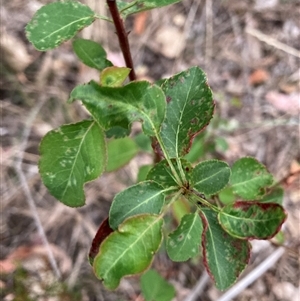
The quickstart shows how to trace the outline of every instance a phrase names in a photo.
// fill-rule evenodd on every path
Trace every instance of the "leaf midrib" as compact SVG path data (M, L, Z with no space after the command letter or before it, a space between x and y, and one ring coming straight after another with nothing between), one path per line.
M70 174L67 180L67 183L64 190L62 194L62 200L64 197L66 192L68 187L69 187L69 182L73 174L76 163L79 155L81 151L81 148L85 139L86 136L94 125L95 123L95 121L93 121L89 127L86 130L85 134L84 134L80 143L78 147L78 150L74 159L73 164L71 168Z
M102 277L104 279L105 279L107 275L116 265L119 261L129 249L132 249L134 245L138 243L138 241L142 239L144 234L150 229L155 226L155 224L159 222L160 221L162 217L161 216L157 216L157 219L156 219L141 233L140 234L132 244L124 250L122 254L116 259L109 269L107 269L105 273Z

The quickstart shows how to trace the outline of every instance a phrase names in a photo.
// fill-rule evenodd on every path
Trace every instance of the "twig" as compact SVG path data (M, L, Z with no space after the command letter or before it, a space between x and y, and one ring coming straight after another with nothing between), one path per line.
M26 122L22 137L20 148L20 156L16 159L15 168L17 173L26 197L26 200L31 211L33 215L34 220L40 236L45 247L47 251L48 258L52 268L55 274L58 279L62 276L59 270L53 253L51 249L41 222L38 214L37 209L30 190L25 176L22 169L22 163L24 155L24 151L27 145L28 139L31 131L31 127L38 113L44 104L47 99L43 99L34 107L29 116Z
M204 271L200 279L199 279L197 283L191 292L184 300L185 301L193 301L197 299L197 298L203 291L210 278L206 271Z
M122 51L126 65L127 67L131 69L129 76L130 80L132 81L136 80L136 76L133 64L130 48L128 40L128 34L125 29L124 24L117 7L116 2L115 0L107 0L107 4L109 8L111 14L115 25L116 31L119 41L120 47Z
M206 16L206 41L205 54L205 58L206 68L208 68L210 64L212 56L213 46L213 17L212 0L206 0L205 10Z
M300 51L281 42L259 31L253 28L248 28L250 27L246 28L246 33L247 33L268 44L287 53L297 57L300 58Z
M284 247L280 247L270 255L258 266L245 277L242 279L225 293L224 295L220 297L217 301L230 301L256 280L275 264L285 252L285 248Z

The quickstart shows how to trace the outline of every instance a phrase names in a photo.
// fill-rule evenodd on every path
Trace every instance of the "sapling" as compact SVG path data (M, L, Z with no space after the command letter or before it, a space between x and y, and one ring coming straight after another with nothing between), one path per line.
M143 180L119 193L113 199L108 216L101 225L92 243L89 259L96 275L108 289L116 289L124 276L142 273L150 267L154 256L165 239L167 253L172 261L185 261L202 252L205 267L218 289L224 290L234 283L250 261L250 239L269 239L279 231L287 216L280 202L273 203L272 191L277 189L273 177L261 163L250 157L241 158L230 167L227 163L219 160L206 160L193 165L187 159L193 140L209 123L213 117L215 104L204 72L196 66L155 83L137 80L130 52L127 31L124 27L124 21L129 15L178 2L178 0L136 0L131 2L106 0L113 19L98 15L88 6L76 1L64 1L47 4L38 10L26 27L27 38L37 50L44 51L55 48L66 40L73 39L73 49L79 60L100 72L100 82L93 81L76 86L70 94L69 103L79 100L90 114L90 118L73 124L64 125L49 132L42 140L40 147L39 171L43 182L51 194L64 204L71 207L79 207L85 204L84 184L97 178L105 171L113 171L130 160L140 148L129 136L132 123L137 121L142 124L143 139L151 143L156 159L152 167L148 167ZM108 59L101 44L75 36L80 31L98 19L113 21L127 67L115 67ZM164 217L179 202L185 202L188 206L187 212L181 219L177 229L163 237ZM233 197L225 205L219 195L223 191L230 192ZM127 84L123 84L128 76L131 81Z

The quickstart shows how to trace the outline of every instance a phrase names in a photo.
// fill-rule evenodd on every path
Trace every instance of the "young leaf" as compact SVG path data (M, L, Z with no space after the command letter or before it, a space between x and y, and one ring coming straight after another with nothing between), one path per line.
M163 222L162 218L156 215L141 215L129 218L124 223L119 226L118 230L108 236L100 246L100 250L94 261L94 269L97 277L103 280L105 286L109 289L116 289L122 277L128 275L140 273L146 270L152 261L154 253L158 250L162 240L162 226Z
M121 87L123 83L129 74L131 69L129 68L112 66L114 67L109 67L103 70L100 75L100 84L101 86L112 87Z
M116 170L128 163L138 152L138 148L133 139L129 138L130 137L127 137L123 138L109 141L107 145L107 150L108 160L106 168L106 171L109 172Z
M264 188L270 186L273 182L273 176L266 170L265 166L260 163L255 159L250 157L246 157L238 160L234 163L231 169L232 173L230 180L234 193L246 200L253 200L261 197L264 193Z
M105 167L106 157L106 147L103 133L97 122L87 120L74 124L64 125L55 130L50 131L43 139L40 146L40 153L41 157L39 163L39 169L43 182L51 194L66 205L73 207L78 207L84 205L85 201L83 186L84 184L97 178L103 171Z
M143 11L161 7L169 5L178 2L180 2L180 0L141 0L131 1L130 3L123 1L118 0L117 3L119 9L122 13L123 18L125 18L129 15L137 13Z
M189 214L191 211L191 204L187 199L183 198L179 198L177 201L172 203L171 206L172 211L172 215L178 224L180 224L180 222L184 215Z
M200 163L194 167L192 174L192 184L198 192L201 192L208 195L214 194L218 192L222 189L228 184L231 172L228 164L222 161L214 160L208 160Z
M274 189L269 193L264 196L260 201L260 203L276 203L280 205L282 205L283 201L284 191L281 187L277 187Z
M174 286L170 284L154 270L148 270L147 272L142 275L140 280L141 284L141 290L143 295L145 299L145 301L171 301L175 296L175 291Z
M214 281L218 289L223 290L227 288L233 284L247 265L250 257L250 250L251 246L248 241L235 238L230 235L222 229L218 222L216 213L209 209L203 209L201 212L201 216L204 227L202 238L203 256L204 264L210 276Z
M180 224L176 230L170 234L167 239L166 246L167 252L171 260L176 261L185 261L199 253L199 249L201 242L201 237L203 228L201 220L197 212L183 216Z
M142 133L140 133L134 137L134 139L136 143L142 151L153 153L153 150L151 146L151 139L149 137Z
M269 203L261 204L263 203L238 201L231 205L226 206L219 212L218 217L219 222L225 231L235 237L242 239L269 239L275 235L280 229L287 216L284 210L279 204Z
M165 101L165 97L162 91L158 86L152 85L148 82L144 81L138 82L132 82L125 86L116 88L108 87L102 87L93 81L88 84L77 86L71 93L69 103L79 98L88 110L104 129L108 129L117 126L128 129L132 121L143 121L143 130L146 135L155 136L160 130L161 124L165 116L165 109L166 105Z
M106 53L105 51L100 44L90 40L78 38L72 42L73 49L79 59L86 65L92 68L94 68L101 71L102 70L108 67L112 66L112 63L106 59Z
M26 35L29 40L37 50L43 51L57 47L63 42L72 38L79 31L85 27L93 23L95 19L95 14L88 6L76 1L58 1L45 5L37 11L30 22L26 25Z
M94 261L95 256L99 253L99 249L101 244L107 236L113 232L113 228L112 230L109 225L108 216L101 224L92 242L92 243L88 257L89 257L89 261L92 266Z
M161 134L163 142L170 157L181 157L188 153L192 143L193 138L208 124L213 115L214 107L214 103L212 97L212 93L206 82L206 77L203 71L197 67L193 67L185 71L184 71L166 80L162 86L164 92L168 103L167 108L166 117L162 126Z
M170 187L179 188L177 183L174 177L167 161L166 160L162 160L152 168L149 172L146 179L155 181L161 185L166 188ZM192 167L190 163L183 159L181 159L181 163L187 179L189 181L191 177L192 169ZM179 173L178 167L176 164L176 159L171 159L175 167L175 170Z
M218 193L218 195L220 200L223 204L227 205L234 202L236 200L236 196L234 194L231 186L228 186Z
M131 216L144 213L155 214L159 214L161 210L164 203L165 197L165 192L169 189L163 189L163 187L155 182L151 181L144 181L146 182L141 182L124 190L116 195L114 199L110 208L109 217L110 226L115 229L127 218Z
M152 169L153 165L144 165L140 167L138 172L137 179L137 183L144 181L148 180L147 179L147 176L148 172Z

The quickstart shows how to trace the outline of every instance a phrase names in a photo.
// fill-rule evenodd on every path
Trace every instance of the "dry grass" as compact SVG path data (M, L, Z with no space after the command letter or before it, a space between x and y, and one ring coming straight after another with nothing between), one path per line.
M87 262L87 251L98 226L107 215L112 198L116 193L135 181L136 173L142 157L135 159L126 167L114 174L107 174L86 186L87 205L79 209L69 209L55 200L41 183L37 168L39 142L46 132L65 123L75 122L85 117L86 113L78 103L71 106L66 104L69 92L79 82L87 81L97 75L77 62L68 43L48 53L37 53L26 40L23 29L39 5L50 1L14 1L5 1L1 10L2 23L1 28L1 171L1 266L6 273L2 274L0 284L3 300L141 300L137 277L126 278L116 292L107 292L94 276ZM300 203L299 188L299 108L292 111L268 101L269 92L286 95L285 102L291 101L293 94L300 98L299 73L300 7L298 1L281 1L267 9L258 8L264 1L215 1L185 0L179 4L148 13L142 33L131 32L130 37L135 64L140 77L146 77L152 80L178 72L192 65L198 65L207 72L209 82L215 94L219 124L214 133L226 139L230 148L225 152L214 154L231 162L244 155L254 156L264 163L286 189L284 204L289 216L284 228L287 248L277 263L234 300L297 301L288 295L280 296L283 292L299 293L299 207ZM176 287L178 301L187 297L203 272L202 264L197 261L180 264L171 263L163 252L158 255L154 264ZM94 38L108 47L110 56L117 62L121 60L115 35L111 26L101 21L82 33L85 38ZM245 275L266 259L278 247L255 244L251 263ZM203 294L193 300L217 300L221 295L208 280L203 288ZM182 43L169 45L177 48L172 54L163 52L163 40L159 36L170 32L172 27L173 40L180 39ZM103 14L107 11L100 1L86 0L89 5ZM134 29L135 19L130 17L127 24L129 30ZM256 70L263 70L264 77L255 77ZM15 269L15 260L26 270Z

